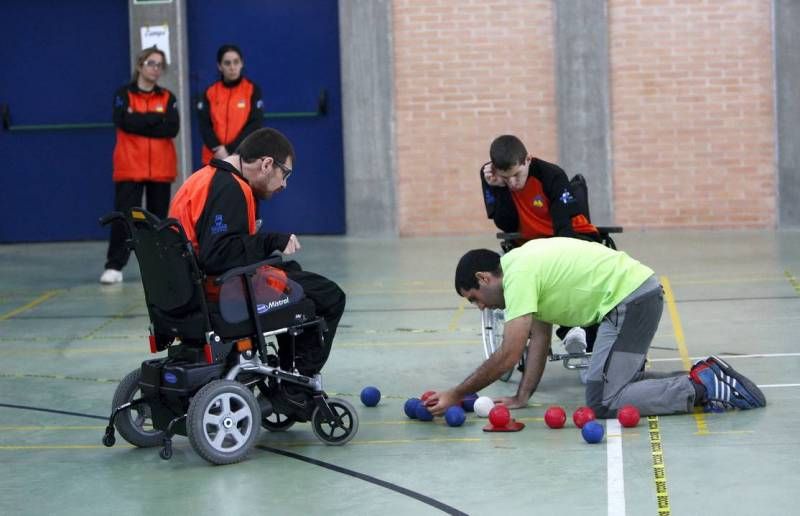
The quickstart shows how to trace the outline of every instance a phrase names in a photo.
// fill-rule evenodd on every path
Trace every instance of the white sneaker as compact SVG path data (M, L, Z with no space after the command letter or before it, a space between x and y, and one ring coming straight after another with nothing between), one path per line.
M99 280L101 284L109 285L123 282L123 276L121 271L113 269L106 269L102 274Z
M566 351L571 354L582 354L586 353L587 348L586 333L584 329L580 327L573 327L568 331L563 340Z

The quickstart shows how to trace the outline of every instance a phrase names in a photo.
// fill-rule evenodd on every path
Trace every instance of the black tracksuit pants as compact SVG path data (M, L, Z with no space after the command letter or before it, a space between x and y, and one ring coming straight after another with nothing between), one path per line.
M345 307L346 295L336 283L316 273L301 270L296 262L291 261L278 266L287 273L288 278L296 282L302 286L306 297L314 303L316 315L323 318L327 324L327 331L324 335L322 344L316 331L307 330L295 338L295 365L300 373L309 376L319 373L329 356L334 337ZM277 336L281 366L284 369L291 369L291 337L287 333Z
M143 194L146 194L146 209L162 219L167 217L171 193L171 183L161 182L137 182L123 181L115 183L115 191L114 210L127 214L131 208L142 206ZM105 268L109 269L122 270L129 260L130 252L125 243L129 235L123 221L117 221L112 224Z

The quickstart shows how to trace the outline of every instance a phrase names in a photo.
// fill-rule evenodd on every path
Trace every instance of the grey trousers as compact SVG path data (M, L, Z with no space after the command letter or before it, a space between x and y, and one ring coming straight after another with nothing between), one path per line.
M652 276L606 315L600 324L586 378L586 404L595 411L597 418L613 418L620 407L630 403L637 407L641 415L661 415L690 412L694 406L695 390L686 371L663 373L645 372L643 368L648 351L658 326L663 310L663 291L656 277Z

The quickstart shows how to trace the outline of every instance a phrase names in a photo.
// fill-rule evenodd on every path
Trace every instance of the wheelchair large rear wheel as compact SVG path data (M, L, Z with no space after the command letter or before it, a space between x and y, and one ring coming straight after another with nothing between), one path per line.
M211 463L220 465L235 463L244 459L254 446L260 430L261 410L253 392L239 382L228 380L216 380L202 387L191 400L187 416L187 436L192 446L199 455Z
M314 411L311 419L312 425L312 429L316 437L326 444L331 445L342 445L348 442L354 437L358 430L359 422L357 413L354 407L347 401L337 398L329 398L326 401L334 415L332 420L327 419L322 409L318 406Z
M482 327L482 333L484 348L484 353L486 360L501 347L503 335L504 319L504 314L503 310L486 308L481 311ZM508 382L514 371L514 367L503 374L499 379L504 382Z
M114 425L117 431L126 441L135 446L142 448L160 446L165 432L153 428L152 413L149 405L143 403L119 412L114 420ZM125 376L116 389L112 403L112 410L141 396L139 383L141 378L141 369L139 368Z

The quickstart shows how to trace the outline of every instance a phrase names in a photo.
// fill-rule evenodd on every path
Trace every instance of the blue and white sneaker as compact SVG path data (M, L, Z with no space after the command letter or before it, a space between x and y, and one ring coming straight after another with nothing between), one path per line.
M732 408L746 410L765 406L766 402L762 392L749 380L740 374L735 372L736 376L725 372L718 362L718 357L709 357L709 359L697 362L690 371L690 378L695 382L704 386L706 390L706 403L704 408L708 411L717 412ZM728 365L719 360L725 365L729 371L734 371Z
M719 378L726 383L740 396L746 399L752 405L756 407L762 407L766 406L766 399L763 393L755 383L737 371L726 362L716 356L712 355L705 360Z

